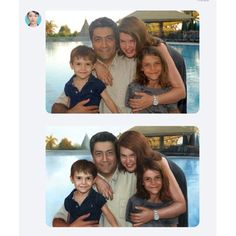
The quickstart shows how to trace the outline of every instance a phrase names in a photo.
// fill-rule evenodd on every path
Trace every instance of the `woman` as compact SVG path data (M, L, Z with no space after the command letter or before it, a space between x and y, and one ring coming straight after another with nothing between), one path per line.
M38 26L38 22L39 14L37 11L31 11L27 13L27 17L29 21L29 22L28 26L32 27L36 27Z
M122 19L119 25L119 29L120 45L119 53L126 56L130 58L135 58L141 53L142 49L146 46L157 46L167 61L169 70L170 79L172 90L166 93L157 96L157 101L154 101L154 97L145 93L138 93L136 94L142 98L136 99L130 99L130 105L133 109L133 113L144 109L152 105L163 104L169 104L177 102L186 97L185 86L183 80L185 81L186 74L184 61L180 54L170 47L164 44L161 40L150 35L147 30L145 23L137 17L132 16L130 17L126 17ZM186 113L186 99L180 102L179 105L180 111Z
M171 196L173 200L173 204L167 207L158 210L158 213L161 219L164 213L165 218L169 218L174 217L179 215L179 222L178 226L183 227L188 227L187 202L187 189L186 180L183 171L174 163L169 160L158 152L157 151L153 151L144 135L136 131L126 131L119 137L118 144L120 148L120 164L119 169L125 171L139 173L137 172L142 172L143 163L147 157L156 161L161 167L165 174L168 178L169 184L169 189ZM153 219L153 211L149 209L144 209L143 207L139 207L142 211L141 213L137 213L132 215L132 222L142 222L140 223L136 223L135 226L140 226L143 222L145 223Z

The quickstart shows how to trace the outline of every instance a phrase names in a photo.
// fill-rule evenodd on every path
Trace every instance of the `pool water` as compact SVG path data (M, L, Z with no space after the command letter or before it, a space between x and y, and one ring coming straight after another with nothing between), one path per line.
M60 94L64 91L64 87L65 83L69 80L73 73L70 67L69 63L70 53L73 48L81 44L91 46L91 42L88 41L84 42L47 42L46 45L46 110L51 113L51 108L54 103ZM175 48L182 54L185 60L187 71L187 113L196 113L199 108L199 44L170 44Z
M91 156L86 152L80 151L47 151L46 158L47 183L46 190L46 221L47 225L51 226L53 218L56 213L63 204L65 197L73 190L73 186L70 180L70 168L73 162L79 159L86 159L90 160ZM190 157L168 157L172 160L182 168L186 176L188 189L188 197L189 219L189 226L192 227L197 226L199 222L199 159Z

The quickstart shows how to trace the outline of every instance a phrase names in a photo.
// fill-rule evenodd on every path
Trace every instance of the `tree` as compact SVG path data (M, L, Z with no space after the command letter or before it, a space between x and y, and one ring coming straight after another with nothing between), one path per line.
M62 26L61 27L58 34L61 36L70 36L71 35L71 31L70 28L66 25Z
M75 148L71 143L71 141L66 138L63 138L58 145L58 149L61 150L74 150Z
M50 150L54 149L55 145L56 147L57 138L53 137L53 135L49 135L51 136L46 136L46 150Z
M56 30L57 26L54 22L55 21L46 21L46 34L47 36L51 36L54 35Z

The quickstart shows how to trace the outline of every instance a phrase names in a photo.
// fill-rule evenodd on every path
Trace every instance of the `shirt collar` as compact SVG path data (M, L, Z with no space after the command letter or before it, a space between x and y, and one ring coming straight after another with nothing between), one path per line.
M98 174L98 175L108 182L112 182L112 181L116 182L118 178L119 174L119 172L118 168L117 168L114 173L110 181L108 181L105 177L100 174Z

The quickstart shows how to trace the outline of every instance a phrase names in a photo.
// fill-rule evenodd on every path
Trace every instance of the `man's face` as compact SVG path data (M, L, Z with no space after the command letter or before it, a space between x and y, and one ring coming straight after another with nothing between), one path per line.
M99 27L94 30L92 40L92 44L95 52L97 56L103 63L108 64L112 61L116 53L116 42L114 33L112 29L108 27Z
M112 177L117 167L117 159L116 155L115 148L112 142L107 141L105 142L97 142L95 143L93 153L92 152L93 159L99 173L103 176L108 179Z

